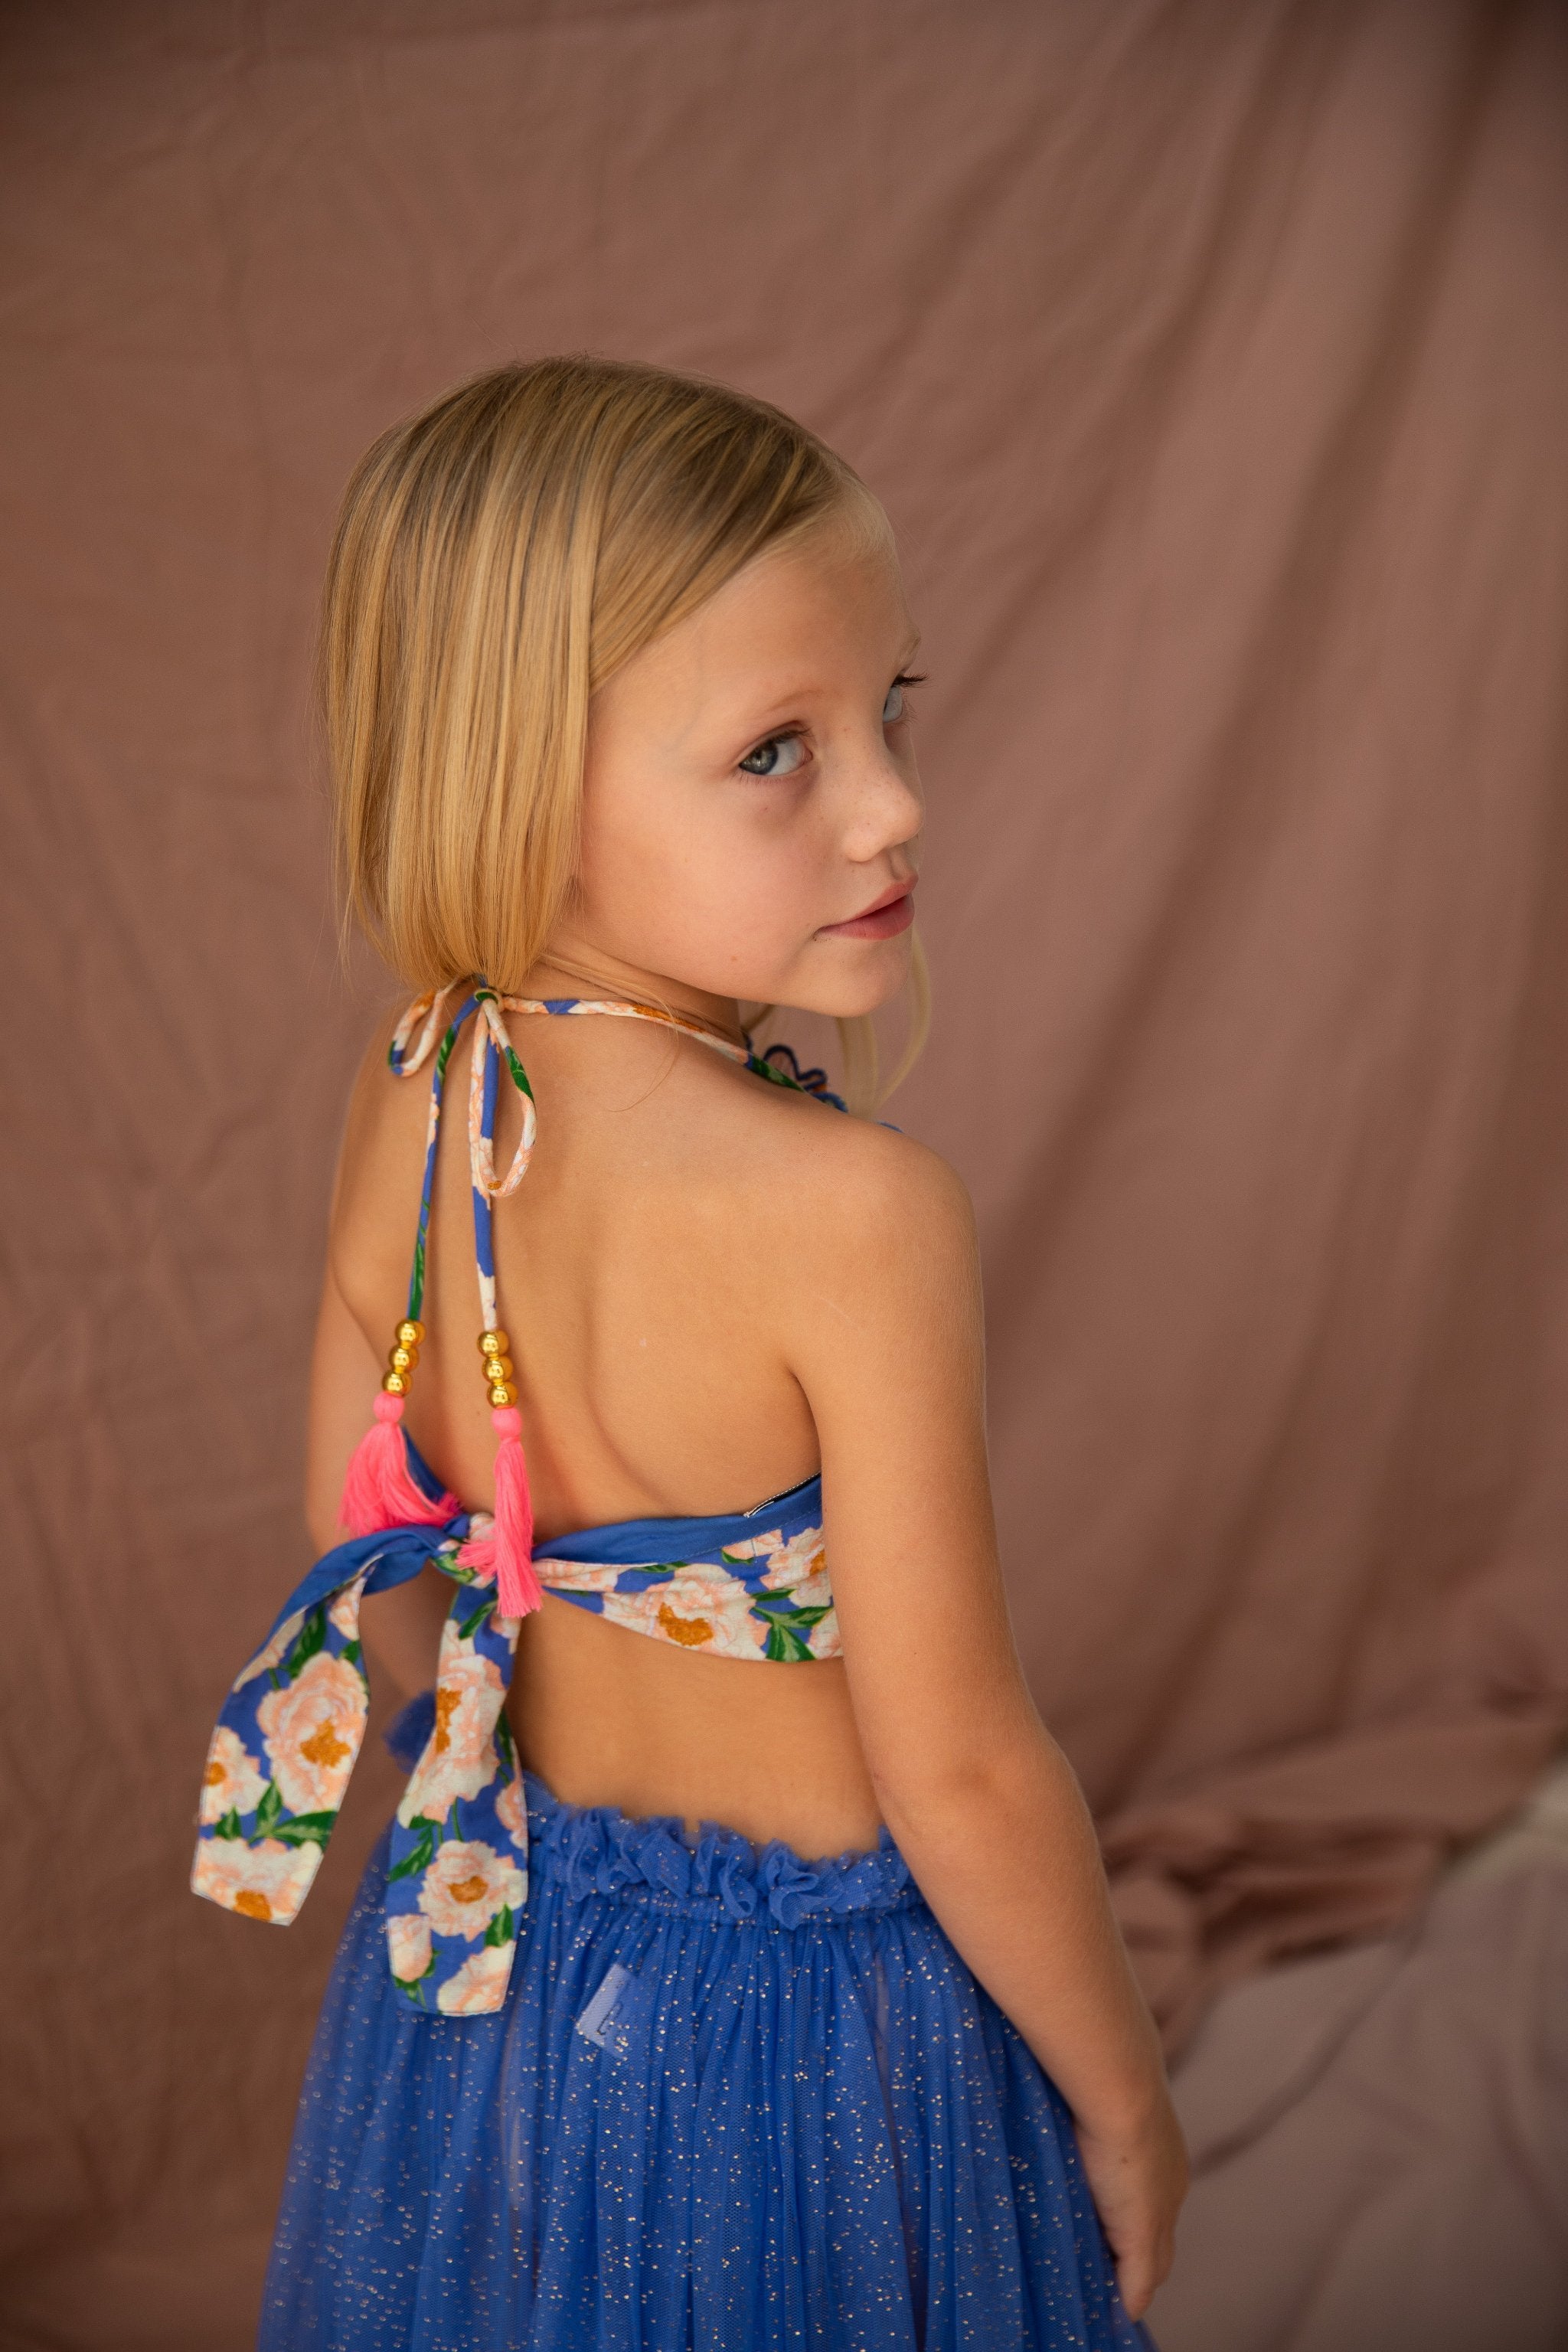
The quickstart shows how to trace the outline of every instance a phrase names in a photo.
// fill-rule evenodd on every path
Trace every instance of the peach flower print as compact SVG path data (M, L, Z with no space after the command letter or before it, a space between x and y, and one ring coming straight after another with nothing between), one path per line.
M234 1730L220 1725L214 1734L204 1775L199 1816L202 1824L213 1824L231 1811L242 1814L254 1811L268 1783Z
M807 1644L813 1656L818 1658L837 1657L842 1654L842 1644L836 1612L831 1606L806 1635ZM831 1597L825 1592L821 1597L826 1600Z
M456 1799L474 1797L494 1779L498 1768L492 1736L506 1690L496 1664L445 1637L435 1698L436 1728L398 1806L398 1819L406 1827L418 1817L445 1822Z
M480 1937L501 1909L521 1906L527 1885L517 1865L483 1842L452 1841L440 1847L424 1874L418 1898L419 1907L437 1933L468 1940Z
M247 1664L237 1678L232 1687L237 1690L279 1663L293 1643L304 1621L305 1612L301 1610L293 1612L282 1622L265 1645Z
M368 1570L338 1592L331 1601L328 1612L329 1622L346 1642L359 1639L359 1614L362 1591Z
M363 1678L354 1666L321 1650L309 1660L293 1684L267 1694L258 1707L258 1717L280 1795L294 1813L334 1812L341 1803L363 1731L367 1712L367 1696Z
M759 1539L752 1556L768 1561L762 1579L764 1590L791 1590L802 1606L821 1605L830 1601L822 1528L805 1528L784 1543L776 1534Z
M678 1570L674 1576L638 1593L606 1593L603 1613L610 1621L709 1654L752 1658L762 1650L767 1630L752 1616L746 1587L721 1569L694 1566Z
M606 1622L619 1624L636 1632L658 1635L663 1632L658 1620L661 1610L669 1612L670 1585L662 1583L637 1592L605 1592L603 1613ZM694 1617L688 1622L684 1645L693 1647L710 1646L714 1638L712 1623L708 1619Z
M243 1916L277 1924L287 1924L297 1915L321 1860L321 1849L311 1842L294 1847L270 1838L254 1846L235 1839L211 1838L199 1841L191 1880L194 1892Z
M500 2008L505 1996L515 1944L510 1942L500 1946L479 1948L440 1988L437 1995L437 2009L447 2015L492 2013Z
M761 1581L765 1591L787 1591L793 1602L802 1608L822 1608L827 1612L805 1636L813 1657L833 1657L841 1654L841 1642L826 1559L822 1528L805 1528L785 1542L776 1530L730 1548L735 1557L766 1560Z
M609 1592L624 1570L620 1564L580 1562L551 1559L535 1561L536 1570L547 1589L581 1592Z
M703 1649L710 1658L754 1658L766 1640L766 1628L752 1616L752 1596L726 1569L677 1569L675 1575L648 1587L646 1592L605 1592L604 1616L689 1649Z
M516 1844L526 1851L527 1843L526 1803L522 1780L520 1775L513 1778L501 1791L496 1801L496 1816Z
M433 1956L431 1931L427 1919L413 1915L395 1915L386 1916L385 1925L392 1975L403 1983L417 1981L429 1971Z

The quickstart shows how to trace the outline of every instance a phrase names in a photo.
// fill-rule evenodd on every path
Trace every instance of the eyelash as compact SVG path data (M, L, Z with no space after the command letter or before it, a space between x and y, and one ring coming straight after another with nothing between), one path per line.
M745 756L746 760L752 759L773 745L797 740L799 730L784 730L758 742ZM927 682L927 674L900 672L892 681L889 690L918 687ZM741 764L743 772L759 772L745 771L743 761Z

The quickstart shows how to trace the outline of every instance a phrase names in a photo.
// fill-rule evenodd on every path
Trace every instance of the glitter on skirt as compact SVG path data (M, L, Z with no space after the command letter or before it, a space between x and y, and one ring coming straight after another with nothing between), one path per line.
M386 1839L372 1859L340 1948L310 2063L264 2301L259 2352L1130 2352L1150 2341L1121 2312L1065 2105L1021 2038L972 1977L921 1898L886 1831L879 1852L816 1864L712 1826L691 1842L678 1823L563 1804L529 1776L531 1885L506 2005L497 2015L416 2018L396 2002L383 1941Z

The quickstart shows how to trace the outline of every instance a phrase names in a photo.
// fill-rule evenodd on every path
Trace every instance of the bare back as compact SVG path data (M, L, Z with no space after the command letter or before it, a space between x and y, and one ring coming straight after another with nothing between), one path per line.
M799 1279L801 1209L830 1187L834 1159L868 1139L866 1129L807 1097L773 1087L665 1029L599 1017L558 1021L511 1013L508 1024L538 1101L539 1138L525 1182L494 1212L500 1320L510 1338L540 1538L628 1519L744 1511L814 1475L819 1461L813 1416L787 1359L783 1293ZM639 1637L549 1595L523 1627L509 1708L522 1759L567 1801L714 1820L820 1854L874 1842L879 1814L837 1660L785 1664L702 1657ZM427 1089L389 1074L383 1039L367 1058L350 1115L337 1194L317 1369L312 1501L318 1517L363 1423L387 1332L402 1309L426 1133ZM443 1119L431 1223L422 1360L405 1425L428 1464L468 1507L489 1507L494 1443L475 1340L480 1325L463 1119ZM467 1087L468 1029L453 1063L456 1091Z

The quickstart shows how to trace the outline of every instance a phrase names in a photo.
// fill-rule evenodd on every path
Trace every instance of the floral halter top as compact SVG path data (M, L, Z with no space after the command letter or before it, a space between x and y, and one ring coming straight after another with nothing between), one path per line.
M602 1014L666 1023L766 1078L845 1108L819 1070L802 1071L787 1045L759 1055L674 1013L632 1003L502 997L481 983L446 1018L446 992L416 1001L397 1026L388 1057L395 1075L411 1076L433 1056L427 1139L407 1312L398 1326L371 1431L350 1468L342 1516L356 1533L317 1560L229 1691L207 1752L192 1888L244 1916L284 1926L297 1916L337 1817L365 1731L369 1695L359 1631L361 1599L413 1579L431 1560L455 1586L441 1641L431 1727L394 1821L385 1906L389 1964L401 2000L426 2016L491 2013L504 2001L527 1885L527 1811L505 1706L521 1618L545 1590L633 1630L708 1655L793 1662L837 1655L840 1645L823 1550L820 1477L732 1517L619 1522L533 1545L507 1337L497 1322L491 1204L517 1189L536 1137L532 1092L500 1014ZM496 1513L469 1512L442 1488L399 1424L417 1360L431 1202L446 1072L461 1027L475 1015L468 1124L484 1375L500 1438ZM503 1066L522 1099L522 1137L505 1177L494 1176L496 1099Z

